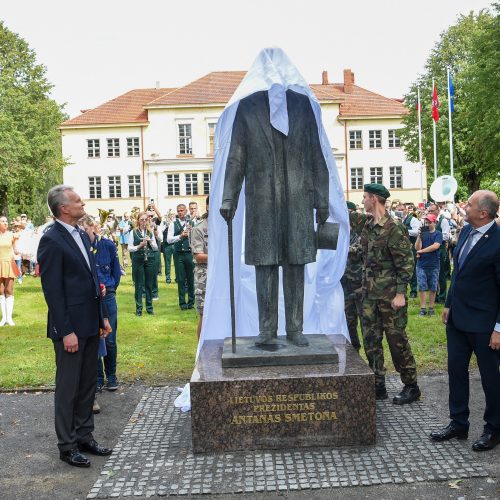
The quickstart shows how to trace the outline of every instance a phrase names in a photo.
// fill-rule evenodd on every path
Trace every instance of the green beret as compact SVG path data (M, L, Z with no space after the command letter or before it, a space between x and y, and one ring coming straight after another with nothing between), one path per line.
M357 210L357 208L356 204L350 201L347 201L346 204L348 209L353 210Z
M376 183L372 183L368 184L364 184L364 191L365 192L377 195L385 199L389 198L390 197L390 193L384 185Z

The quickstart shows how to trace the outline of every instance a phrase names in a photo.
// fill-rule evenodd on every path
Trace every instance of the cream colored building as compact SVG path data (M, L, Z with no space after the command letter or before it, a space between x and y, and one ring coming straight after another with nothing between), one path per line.
M98 208L115 210L118 215L135 207L145 208L152 198L162 213L175 208L178 203L198 202L201 214L205 208L205 197L209 193L213 160L213 141L217 120L246 72L213 72L181 88L145 89L133 90L60 125L63 153L69 162L64 172L64 182L74 186L84 199L89 213L97 214ZM310 84L322 107L324 126L333 150L346 198L357 203L361 202L364 182L382 182L392 193L391 199L416 202L421 200L420 171L419 165L407 161L396 132L401 126L401 118L407 111L402 102L375 94L354 84L354 74L349 70L344 70L344 82L339 84L330 84L325 71L322 76L322 84Z

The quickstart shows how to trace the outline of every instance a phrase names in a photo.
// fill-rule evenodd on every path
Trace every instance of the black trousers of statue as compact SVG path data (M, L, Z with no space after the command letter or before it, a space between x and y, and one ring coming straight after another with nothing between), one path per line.
M257 298L259 314L259 333L276 337L278 328L278 303L279 269L278 265L271 266L255 266L256 274L256 280ZM286 329L286 334L292 334L296 332L302 333L303 323L304 281L304 265L298 265L282 264L283 278L283 284L285 307Z
M99 342L99 335L78 339L78 350L75 354L65 351L62 339L53 342L56 360L56 383L54 404L55 408L55 428L58 441L59 451L68 451L80 443L86 443L93 438L92 433L94 429L94 421L92 409L95 395L97 375L96 365Z
M460 427L469 428L469 363L473 351L476 355L486 402L484 417L485 423L484 428L485 432L495 433L500 432L500 353L490 348L489 343L492 332L476 333L467 333L457 328L452 321L448 321L446 328L448 355L449 397L450 418Z

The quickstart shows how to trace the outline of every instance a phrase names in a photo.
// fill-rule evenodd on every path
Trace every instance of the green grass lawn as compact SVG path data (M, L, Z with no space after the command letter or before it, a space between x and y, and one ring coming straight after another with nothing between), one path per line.
M174 380L185 380L189 378L193 369L196 346L196 336L197 316L194 310L181 311L177 304L177 287L175 283L167 285L160 276L160 300L154 302L155 316L136 317L130 268L128 274L123 278L117 294L118 308L118 377L125 382L140 380L148 384L160 384ZM47 312L39 278L24 277L23 285L15 285L14 327L5 326L0 329L0 388L35 387L53 384L55 364L52 343L46 336L46 316ZM441 309L438 305L435 318L418 317L419 306L416 299L410 299L408 333L420 373L446 369L446 346L445 331L440 319ZM389 371L394 371L386 344L386 364Z

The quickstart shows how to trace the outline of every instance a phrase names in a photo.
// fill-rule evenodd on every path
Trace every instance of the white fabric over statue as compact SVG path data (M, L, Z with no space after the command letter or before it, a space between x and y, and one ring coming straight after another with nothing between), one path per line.
M257 91L268 91L270 104L270 119L273 126L284 133L288 134L288 118L285 91L289 89L307 96L310 100L317 124L322 151L329 171L329 222L339 222L340 227L337 251L323 250L317 252L317 261L305 266L304 333L321 333L338 335L337 342L343 342L349 337L344 312L344 299L340 279L344 272L349 242L349 221L342 188L330 145L322 124L320 105L306 82L283 51L277 48L268 48L261 51L226 107L217 124L215 136L215 152L210 199L210 209L208 233L208 272L202 331L198 349L209 339L220 339L231 336L231 319L229 291L228 236L227 224L218 211L221 206L226 164L230 146L232 128L239 101ZM255 285L255 268L244 263L245 211L245 195L243 186L233 222L233 243L234 281L237 336L255 336L259 334L257 303ZM279 335L284 334L284 305L282 287L280 276L279 319Z

